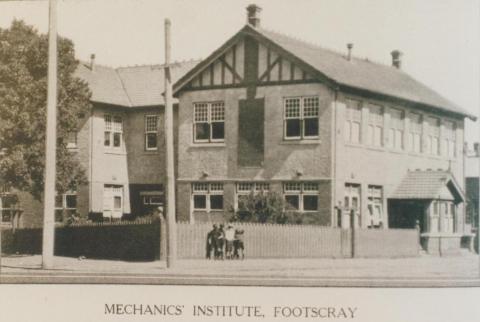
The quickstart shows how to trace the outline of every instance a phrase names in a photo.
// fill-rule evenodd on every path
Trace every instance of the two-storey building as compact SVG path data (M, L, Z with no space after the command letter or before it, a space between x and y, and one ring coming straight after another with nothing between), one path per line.
M253 4L247 8L247 25L174 84L174 93L179 100L178 137L177 219L194 222L225 220L229 209L235 209L239 196L253 190L278 191L304 218L304 222L332 226L348 227L353 209L356 225L365 228L413 228L418 223L423 234L426 247L433 248L445 237L443 243L458 245L462 236L468 236L470 231L464 220L463 144L464 140L464 118L473 116L414 79L401 69L401 51L392 51L392 67L353 57L351 43L344 55L260 27L259 8Z

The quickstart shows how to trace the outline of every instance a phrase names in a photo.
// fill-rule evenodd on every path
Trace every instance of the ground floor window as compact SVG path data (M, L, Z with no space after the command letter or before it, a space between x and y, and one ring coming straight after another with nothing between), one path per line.
M316 182L287 182L283 184L284 188L284 194L285 200L292 208L301 212L317 211L319 207L318 192L319 194L319 184Z
M223 183L208 183L203 182L199 183L192 183L192 195L193 209L196 210L209 212L212 211L218 211L223 210L224 206L224 194Z
M163 205L164 200L163 195L144 195L143 198L143 204L147 206L148 205Z
M368 228L381 228L383 225L383 198L382 187L380 186L368 185L368 213L369 217L367 221Z
M103 216L111 218L121 218L123 214L123 186L119 185L104 185L103 202Z
M360 210L360 184L346 183L345 186L344 207L344 208L349 209Z
M269 192L270 188L270 187L269 183L253 182L242 182L236 184L236 192L237 208L240 208L242 201L246 199L249 195Z
M15 209L16 201L16 197L14 194L8 193L4 193L0 194L0 223L9 223L12 221Z
M77 193L73 192L63 194L55 196L55 222L62 222L66 218L70 217L77 213Z

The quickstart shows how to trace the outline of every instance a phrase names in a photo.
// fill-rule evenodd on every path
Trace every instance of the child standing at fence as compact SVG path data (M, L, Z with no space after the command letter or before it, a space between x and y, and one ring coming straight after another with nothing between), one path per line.
M225 235L226 245L225 255L227 259L232 259L233 257L233 247L235 234L235 230L234 230L232 225L230 223L225 231Z
M212 228L214 228L209 232L208 232L206 240L206 257L207 259L211 259L211 256L212 250L215 250L215 235L218 228L216 224L214 224Z
M240 259L238 258L244 259L244 243L243 239L244 235L244 230L240 229L236 229L235 231L234 238L234 244L233 242L234 247L234 251L233 258L235 258ZM241 249L241 256L239 253Z

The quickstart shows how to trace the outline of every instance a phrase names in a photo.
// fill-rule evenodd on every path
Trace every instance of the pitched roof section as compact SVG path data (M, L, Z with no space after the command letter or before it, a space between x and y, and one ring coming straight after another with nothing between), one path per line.
M92 96L91 100L94 102L103 103L128 107L135 107L164 105L163 90L164 92L164 65L152 65L112 68L99 65L95 65L93 72L85 63L80 63L76 71L76 75L87 82L92 92ZM171 69L173 83L180 78L199 62L198 61L174 62Z
M460 199L465 200L464 194L458 185L451 173L447 171L420 171L409 171L395 191L389 198L394 199L452 199L458 196Z
M372 62L364 59L359 59L354 57L349 61L342 55L336 52L313 45L300 40L260 28L251 28L284 49L290 52L333 80L340 84L386 95L410 101L414 103L418 103L440 108L446 111L462 114L466 116L473 117L470 114L401 70L394 67Z
M124 106L131 106L130 102L126 94L121 81L115 69L108 67L96 65L93 71L83 63L80 63L77 68L76 73L75 71L76 76L84 80L89 86L90 90L92 93L91 101L101 103Z
M355 89L383 95L416 104L420 104L475 119L477 118L464 110L397 68L376 63L363 59L353 58L349 62L345 56L334 51L319 47L291 37L261 28L255 28L247 24L233 37L183 77L174 86L174 92L178 92L193 77L230 46L234 40L247 35L255 37L261 41L269 43L270 45L290 54L315 71L319 80L326 80L330 83L342 86L347 89Z

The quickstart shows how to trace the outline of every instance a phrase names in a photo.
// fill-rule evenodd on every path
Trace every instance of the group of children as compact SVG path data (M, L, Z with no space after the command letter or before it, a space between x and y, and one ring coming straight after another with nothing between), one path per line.
M223 223L218 226L215 223L212 230L207 234L206 247L206 258L209 259L230 259L244 259L244 244L243 239L244 231L240 229L234 229L230 223L225 230Z

